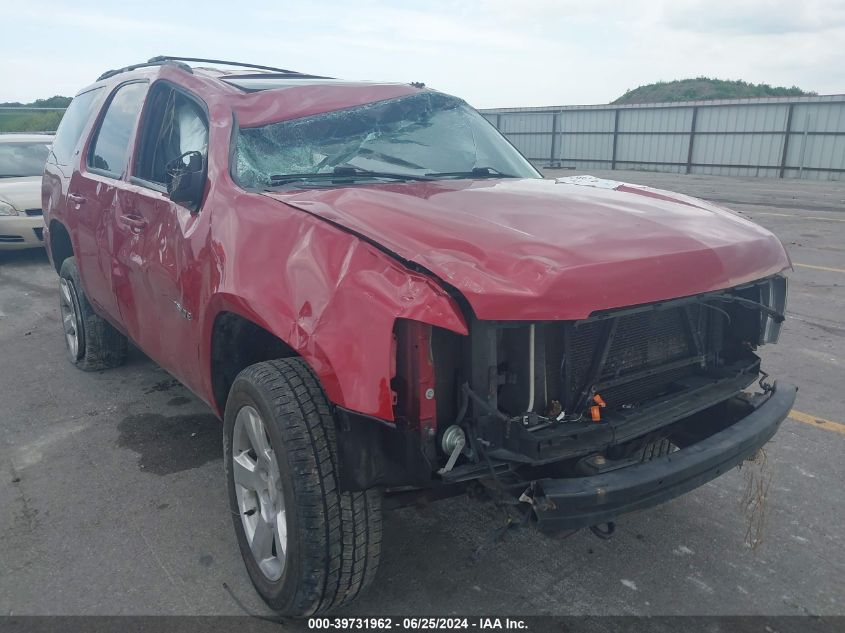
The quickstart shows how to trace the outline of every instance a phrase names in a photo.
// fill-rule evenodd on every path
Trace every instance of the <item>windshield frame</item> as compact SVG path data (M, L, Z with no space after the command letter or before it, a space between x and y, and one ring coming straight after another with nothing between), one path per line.
M445 181L507 178L516 179L543 179L544 177L537 167L505 136L496 127L490 120L460 98L433 90L426 90L414 94L377 100L299 117L284 118L255 125L240 126L238 122L237 112L233 112L232 131L228 156L228 168L229 176L235 184L244 190L253 192L274 191L287 188L308 189L316 188L320 189L367 185L419 184L424 181ZM253 185L242 181L238 174L237 164L238 148L243 130L254 130L278 124L304 120L327 115L345 112L415 97L427 93L454 100L457 105L468 109L477 115L488 126L499 141L503 141L509 149L524 161L526 168L533 175L468 175L464 177L445 176L417 177L422 175L408 173L408 180L369 178L364 173L351 176L345 174L342 178L332 179L326 173L320 172L320 176L312 181L298 179L278 185L257 184Z

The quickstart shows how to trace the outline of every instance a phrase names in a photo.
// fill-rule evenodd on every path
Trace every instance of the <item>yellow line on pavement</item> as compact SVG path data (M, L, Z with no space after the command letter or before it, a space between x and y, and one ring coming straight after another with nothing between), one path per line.
M845 222L845 218L836 218L817 216L807 216L799 214L776 213L772 212L750 212L751 215L760 215L780 217L794 217L806 219L829 221Z
M845 273L845 269L829 267L813 265L792 262L794 266L799 267L830 272Z
M818 220L831 221L845 222L845 219L839 218L832 218L816 216L798 216L801 217L805 217L808 219Z
M790 412L788 417L792 420L810 425L830 431L845 435L845 424L835 422L807 414L793 409Z

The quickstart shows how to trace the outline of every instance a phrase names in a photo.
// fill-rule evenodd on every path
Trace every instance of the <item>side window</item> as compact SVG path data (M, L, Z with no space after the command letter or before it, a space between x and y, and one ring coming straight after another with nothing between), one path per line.
M73 152L77 145L87 122L91 116L95 112L95 108L99 103L103 93L103 88L99 87L79 95L74 98L62 117L52 144L52 151L57 164L62 165L70 164Z
M89 167L119 178L124 171L129 157L129 144L147 89L147 83L136 82L121 86L115 93L102 120L88 158Z
M138 157L135 164L133 176L148 182L157 184L164 188L168 186L168 172L172 177L173 171L184 167L182 157L188 153L199 152L203 157L202 165L207 157L208 135L208 125L205 113L198 103L186 95L166 84L159 84L153 87L143 119Z

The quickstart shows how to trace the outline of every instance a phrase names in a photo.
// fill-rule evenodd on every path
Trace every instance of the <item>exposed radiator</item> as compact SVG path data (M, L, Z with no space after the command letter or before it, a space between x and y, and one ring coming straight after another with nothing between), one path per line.
M577 403L580 394L592 384L613 383L601 390L602 399L612 408L635 404L654 397L671 389L673 383L695 371L696 363L685 364L685 360L697 358L709 348L710 324L710 311L698 305L643 312L619 317L614 329L608 320L583 323L575 327L565 362L570 364L569 398L571 403ZM601 349L608 336L612 336L612 343L596 380L590 381L596 370L596 362L601 356Z

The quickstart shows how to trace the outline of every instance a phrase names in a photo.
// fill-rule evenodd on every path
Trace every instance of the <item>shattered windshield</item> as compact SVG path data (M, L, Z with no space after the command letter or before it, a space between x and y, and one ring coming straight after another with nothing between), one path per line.
M482 116L459 99L434 92L423 92L417 94L327 113L251 128L240 128L236 149L235 177L244 187L257 188L310 180L330 185L342 175L345 182L351 179L421 179L472 177L505 177L538 178L538 173Z

